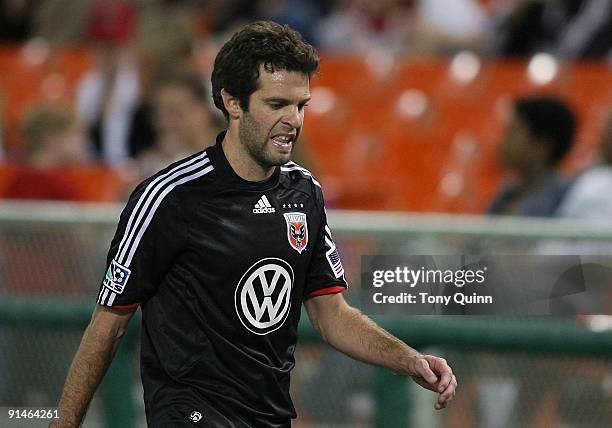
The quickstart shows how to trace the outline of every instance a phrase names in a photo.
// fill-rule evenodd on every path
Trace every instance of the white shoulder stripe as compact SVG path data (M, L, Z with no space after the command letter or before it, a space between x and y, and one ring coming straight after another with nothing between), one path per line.
M120 264L124 264L126 253L133 244L133 238L142 220L152 203L159 197L158 194L165 186L170 185L179 177L184 174L201 168L209 162L208 158L203 155L196 158L197 162L189 162L176 167L164 174L158 177L149 184L139 199L134 209L131 214L122 240L118 248L116 259Z
M318 186L319 187L321 187L320 183L316 180L308 170L293 163L289 163L288 166L281 166L281 171L287 171L285 172L294 171L299 171L305 176L310 178L314 184Z
M147 187L139 199L131 214L126 227L124 235L120 243L118 252L119 254L127 243L127 239L132 235L129 233L134 225L134 221L139 213L142 206L145 202L149 194L154 191L158 183L174 173L206 158L206 153L202 153L202 154L194 158L187 162L178 165L164 174L162 174L154 179ZM146 210L146 206L142 208Z
M129 247L129 251L124 266L129 267L133 257L141 239L152 219L156 210L164 199L175 187L198 178L207 174L214 169L212 165L210 165L205 168L197 171L191 174L171 183L156 199L150 211L141 227L138 228L138 232L133 242Z

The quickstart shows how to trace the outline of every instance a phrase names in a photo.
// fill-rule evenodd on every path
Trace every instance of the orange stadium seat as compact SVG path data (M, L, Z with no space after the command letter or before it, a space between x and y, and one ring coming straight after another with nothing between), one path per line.
M94 166L65 168L40 172L32 171L25 168L13 165L2 165L0 169L0 199L7 198L29 199L34 195L47 199L54 199L61 198L63 194L70 200L85 202L110 202L120 200L123 196L124 182L114 170L103 166ZM35 188L36 184L42 178L46 179L44 189L40 190ZM65 192L54 191L54 186L65 186ZM47 197L39 196L46 193ZM17 196L13 196L16 191Z
M69 102L73 100L75 87L79 77L89 68L89 57L85 48L77 46L64 48L56 50L50 50L46 56L42 51L39 58L32 54L27 45L2 45L0 49L0 91L4 93L6 106L2 120L7 129L5 135L5 143L9 151L16 150L21 144L19 128L24 113L35 103L47 100L61 100Z

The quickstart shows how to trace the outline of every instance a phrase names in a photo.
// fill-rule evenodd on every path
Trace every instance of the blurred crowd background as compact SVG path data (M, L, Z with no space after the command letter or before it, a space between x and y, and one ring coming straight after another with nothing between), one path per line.
M216 51L235 29L246 22L266 18L291 25L318 48L323 58L321 73L312 82L313 99L306 117L305 133L295 160L314 171L324 186L329 207L467 213L498 213L547 216L556 215L575 178L590 166L606 164L605 147L611 140L608 118L612 97L612 2L605 0L258 0L132 0L3 0L0 4L0 188L1 198L88 201L123 201L135 184L173 161L209 146L225 122L211 101L209 77ZM592 182L605 189L611 173L601 167Z

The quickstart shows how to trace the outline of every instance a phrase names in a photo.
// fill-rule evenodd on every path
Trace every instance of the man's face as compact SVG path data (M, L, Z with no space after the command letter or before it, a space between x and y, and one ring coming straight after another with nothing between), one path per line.
M294 146L297 142L304 121L304 108L310 98L309 85L309 77L303 73L283 70L278 70L271 73L260 67L259 88L250 95L248 111L243 112L239 120L239 138L250 156L256 163L265 168L281 165L289 161Z
M531 133L528 126L518 114L514 114L512 119L506 128L501 147L501 161L504 166L510 170L520 173L529 172L534 166L546 164L548 154L547 149L544 143L540 141L536 141L534 136Z

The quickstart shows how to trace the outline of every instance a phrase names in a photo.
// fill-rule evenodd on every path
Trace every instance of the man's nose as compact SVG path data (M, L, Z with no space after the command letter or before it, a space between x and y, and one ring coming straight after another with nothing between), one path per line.
M287 113L284 118L284 122L289 125L296 129L301 128L303 123L303 112L296 106L291 106L289 111Z

